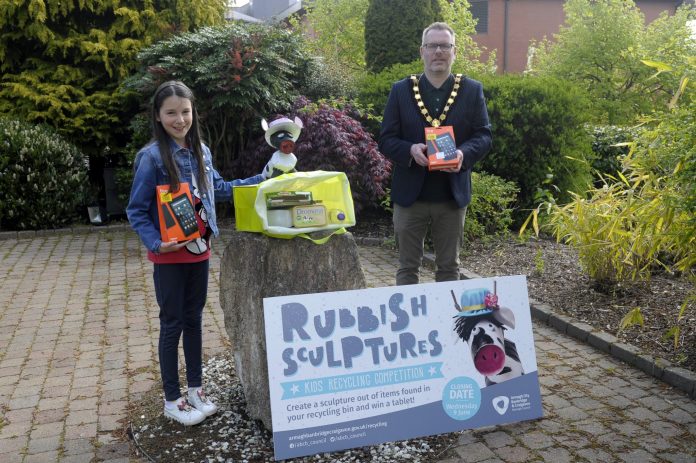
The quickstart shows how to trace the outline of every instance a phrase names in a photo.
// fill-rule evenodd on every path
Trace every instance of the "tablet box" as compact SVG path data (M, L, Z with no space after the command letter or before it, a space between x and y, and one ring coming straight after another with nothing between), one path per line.
M177 242L186 241L200 237L197 215L194 208L189 186L187 182L181 182L178 191L172 192L169 185L157 185L156 192L161 238L163 242Z
M453 130L452 126L442 126L440 127L425 127L425 133L428 161L428 169L431 171L457 167L458 161L456 153L457 147L455 142Z

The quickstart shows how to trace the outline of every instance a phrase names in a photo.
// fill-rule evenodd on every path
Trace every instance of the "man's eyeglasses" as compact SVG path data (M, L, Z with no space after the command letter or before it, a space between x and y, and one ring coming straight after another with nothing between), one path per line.
M444 51L450 51L454 46L454 44L446 43L426 43L428 44L423 44L423 47L429 51L435 51L439 48Z

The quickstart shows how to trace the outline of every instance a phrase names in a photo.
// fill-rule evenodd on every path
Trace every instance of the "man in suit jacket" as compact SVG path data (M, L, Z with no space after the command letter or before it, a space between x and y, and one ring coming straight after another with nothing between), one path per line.
M488 153L491 147L491 131L481 83L465 77L452 75L451 69L456 53L454 32L446 23L433 23L423 31L420 55L424 64L423 74L398 81L393 85L385 108L379 141L379 150L394 162L391 196L394 206L393 222L399 253L399 267L396 277L396 285L418 283L419 268L422 262L424 241L429 226L436 257L436 281L459 280L459 255L466 209L471 199L471 168ZM424 128L428 126L453 126L458 166L439 171L429 171Z

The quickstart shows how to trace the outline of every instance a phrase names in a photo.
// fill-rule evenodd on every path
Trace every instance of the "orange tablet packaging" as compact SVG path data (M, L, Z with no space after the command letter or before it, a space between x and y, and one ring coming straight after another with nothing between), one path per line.
M450 168L458 166L458 161L456 153L456 145L452 126L441 126L439 127L426 127L425 132L428 160L429 162L428 167L430 171Z
M200 238L200 234L196 215L188 183L182 181L177 192L170 192L170 185L157 185L156 191L158 210L161 238L163 242L177 242Z

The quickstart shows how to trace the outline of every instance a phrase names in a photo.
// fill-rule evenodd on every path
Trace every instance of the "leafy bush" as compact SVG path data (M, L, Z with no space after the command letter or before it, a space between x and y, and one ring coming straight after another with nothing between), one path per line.
M202 26L224 22L225 0L204 1L184 0L159 2L91 0L75 2L47 1L18 3L3 1L0 8L0 62L2 81L0 88L0 112L36 124L43 123L54 127L62 136L71 141L79 140L81 149L90 155L101 155L107 147L114 151L124 147L129 114L138 106L118 89L119 82L137 68L136 55L139 49L175 32L192 30Z
M494 77L484 76L483 82L493 134L493 149L476 168L516 183L520 189L516 205L516 221L526 215L540 200L540 194L551 194L560 203L570 200L570 192L584 191L591 182L589 157L591 152L589 137L582 125L586 122L584 99L580 93L560 80L507 75Z
M186 33L158 43L142 51L139 55L141 71L127 81L125 87L139 92L144 102L149 102L154 91L161 82L174 79L183 81L195 94L204 137L213 152L215 165L224 176L237 176L232 170L233 161L246 142L250 128L256 128L261 118L290 108L300 89L313 86L304 79L315 74L310 71L312 60L306 52L302 37L280 27L236 22L222 27L204 27L193 33Z
M680 104L664 114L656 113L632 145L630 151L622 161L622 170L618 177L608 177L606 185L592 190L589 199L578 197L570 204L552 209L551 224L557 237L577 246L583 267L595 281L611 284L618 281L648 278L656 268L664 268L670 271L688 271L696 265L696 138L696 99L691 88L691 92L683 96Z
M509 228L512 224L512 211L511 206L515 200L518 189L513 182L509 182L490 174L473 172L472 177L472 200L468 208L465 222L464 233L465 239L469 241L480 238L503 235L509 232Z
M598 174L608 174L614 176L621 170L621 160L629 153L629 148L628 143L634 140L639 132L638 128L614 126L597 126L589 128L592 138L592 150L594 154L592 163L592 167ZM603 185L600 179L595 181L595 186L600 187Z
M658 18L646 24L645 17L634 1L614 0L569 0L563 3L565 21L553 41L546 39L531 45L535 51L532 66L528 71L541 75L555 76L575 83L583 88L592 98L592 111L594 120L610 124L633 123L637 114L648 112L652 106L664 104L672 97L671 92L678 84L681 70L688 66L689 57L694 56L694 43L688 21L694 18L694 5L684 2L672 12L663 11ZM654 74L641 62L646 56L679 70L676 74L662 73Z
M304 69L298 69L298 74L303 75L303 80L297 90L301 94L315 101L328 98L352 98L356 96L357 92L355 79L352 73L346 71L336 62L325 60L320 57L316 57L305 63Z
M303 121L304 127L293 152L298 158L296 167L297 171L309 171L320 170L345 172L350 182L356 213L376 206L385 195L385 189L390 179L391 162L378 151L376 143L356 119L350 116L348 109L338 109L325 102L315 104L302 97L297 100L292 111L284 116L292 118L298 117ZM235 168L244 177L259 173L275 150L267 144L259 127L259 134L241 154Z
M321 57L337 69L341 69L344 76L364 71L365 65L365 17L369 0L316 0L309 2L304 2L302 6L305 11L304 15L295 14L288 20L292 28L302 30L307 38L308 45L312 54Z
M0 203L0 228L18 230L55 228L71 223L77 216L76 212L79 205L83 204L86 197L87 172L87 163L84 155L78 148L64 140L51 129L43 126L35 126L15 120L0 119L0 189L3 193L3 199Z
M118 199L121 204L128 204L131 187L134 174L133 169L133 164L138 151L152 139L152 129L148 113L139 113L131 120L130 125L131 138L125 149L125 154L122 160L122 165L117 167L116 172L116 192Z

